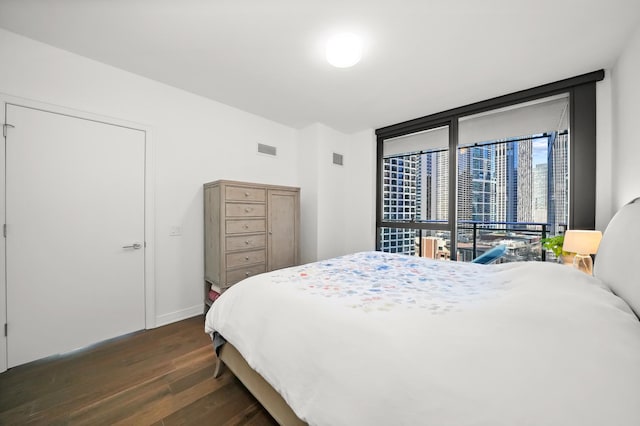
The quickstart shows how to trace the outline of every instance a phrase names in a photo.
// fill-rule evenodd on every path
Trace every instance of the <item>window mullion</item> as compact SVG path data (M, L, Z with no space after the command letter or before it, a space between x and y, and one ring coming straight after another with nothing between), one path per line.
M448 201L449 205L448 213L448 217L450 233L450 255L451 260L457 260L457 184L458 180L457 165L458 130L458 116L452 118L449 124L449 197Z

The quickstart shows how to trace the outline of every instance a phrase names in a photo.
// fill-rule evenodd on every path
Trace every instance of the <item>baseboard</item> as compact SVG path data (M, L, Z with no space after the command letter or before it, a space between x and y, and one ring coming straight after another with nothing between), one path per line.
M172 323L199 315L202 315L204 311L204 304L200 304L188 308L162 315L156 317L156 327L158 327Z

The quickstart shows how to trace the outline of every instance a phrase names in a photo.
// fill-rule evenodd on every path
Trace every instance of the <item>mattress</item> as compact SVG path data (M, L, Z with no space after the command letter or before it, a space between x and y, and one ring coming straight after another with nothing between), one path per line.
M484 265L440 261L378 252L363 252L254 276L236 284L218 299L206 316L206 332L218 333L237 348L249 365L280 393L299 418L313 425L635 425L640 424L640 393L636 389L640 381L640 322L624 301L612 293L602 282L577 270L557 264L538 262Z

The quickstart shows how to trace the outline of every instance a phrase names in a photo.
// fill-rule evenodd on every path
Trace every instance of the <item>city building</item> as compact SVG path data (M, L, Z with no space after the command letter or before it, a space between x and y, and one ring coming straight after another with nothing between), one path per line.
M470 260L490 246L488 234L492 229L504 232L503 237L518 242L518 250L513 249L509 257L513 260L540 259L539 241L543 236L563 233L567 218L568 162L567 133L550 132L544 134L486 142L480 145L461 147L458 151L458 251L461 260ZM391 221L440 221L448 219L448 152L444 150L388 157L384 161L384 219ZM383 228L381 232L382 249L390 252L422 255L427 257L444 258L448 256L432 248L435 238L411 229L393 229ZM534 141L547 140L545 153L534 152ZM533 157L546 159L547 163L535 162ZM537 149L544 149L537 143Z
M545 163L538 163L540 164L535 164L533 172L533 221L539 223L547 223L547 212L548 184L548 165Z
M383 194L383 219L390 221L415 221L418 210L417 185L418 167L421 159L419 154L403 155L384 159ZM384 251L395 253L415 254L415 230L394 228L395 229L383 228L381 232L381 246Z

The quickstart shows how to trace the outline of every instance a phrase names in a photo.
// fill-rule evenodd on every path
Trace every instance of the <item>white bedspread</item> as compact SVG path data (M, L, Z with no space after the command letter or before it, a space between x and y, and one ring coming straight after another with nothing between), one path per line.
M572 268L550 263L526 262L491 266L431 260L376 252L366 252L259 275L233 286L216 301L206 317L206 332L217 331L238 349L251 366L279 391L300 418L313 425L479 425L640 426L640 323L625 303L594 278Z

